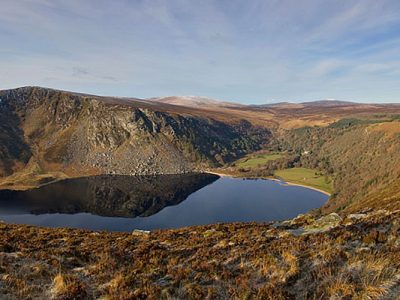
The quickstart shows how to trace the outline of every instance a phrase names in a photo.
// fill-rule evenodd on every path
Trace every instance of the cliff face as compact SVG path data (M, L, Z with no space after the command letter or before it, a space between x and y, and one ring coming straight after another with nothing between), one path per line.
M107 98L32 87L0 91L0 116L3 121L0 127L0 176L10 175L17 171L26 170L37 173L62 172L67 175L114 174L171 174L187 172L197 168L222 164L248 152L258 149L269 138L269 131L252 126L248 121L230 124L209 118L168 111L157 105L129 99Z
M7 110L2 100L0 100L0 159L0 176L4 176L8 175L18 168L27 163L32 154L29 145L26 144L23 131L20 126L20 122L18 116L13 111Z

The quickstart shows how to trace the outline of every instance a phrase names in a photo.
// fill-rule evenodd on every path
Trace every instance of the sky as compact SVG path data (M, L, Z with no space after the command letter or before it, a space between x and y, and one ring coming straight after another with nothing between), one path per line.
M175 95L192 95L239 102L257 104L284 101L296 102L326 99L334 99L363 102L400 102L400 1L396 0L289 0L201 0L153 0L149 1L121 0L0 0L0 90L31 85L102 95L125 96L144 98Z

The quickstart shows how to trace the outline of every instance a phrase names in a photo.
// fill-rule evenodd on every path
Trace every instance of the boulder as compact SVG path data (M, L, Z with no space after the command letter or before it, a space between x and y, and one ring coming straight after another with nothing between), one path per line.
M341 223L342 219L339 215L335 213L330 214L322 217L310 224L303 227L302 230L303 230L302 234L308 234L324 232L336 227Z

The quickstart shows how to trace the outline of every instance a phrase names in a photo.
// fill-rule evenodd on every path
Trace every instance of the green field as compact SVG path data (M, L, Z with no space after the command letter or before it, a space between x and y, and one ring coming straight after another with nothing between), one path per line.
M272 154L261 154L249 156L242 159L236 163L237 167L246 168L256 167L265 163L269 161L278 159L279 158L283 157L283 155L281 154L275 153Z
M298 184L313 187L325 191L332 194L333 188L333 184L331 178L319 175L317 173L315 170L304 168L292 168L290 169L279 170L275 172L275 176L279 177L286 181L290 183Z

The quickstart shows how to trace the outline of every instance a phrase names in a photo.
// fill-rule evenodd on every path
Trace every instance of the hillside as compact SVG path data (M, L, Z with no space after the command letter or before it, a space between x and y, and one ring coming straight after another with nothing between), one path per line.
M135 231L131 233L95 232L72 229L53 229L19 225L0 224L0 260L0 298L5 299L23 299L28 298L51 299L275 299L396 299L400 292L400 252L399 223L400 213L381 210L365 214L350 215L343 219L334 214L317 219L307 215L283 223L267 224L245 223L219 224L149 232Z
M186 114L185 111L174 110L172 106L153 105L141 100L91 96L35 87L28 87L13 90L1 91L0 117L3 121L0 130L0 149L1 153L0 174L3 178L3 186L34 186L54 179L99 174L122 174L133 175L186 173L200 167L209 167L227 162L257 149L268 140L270 134L268 129L257 127L242 119L228 123L202 115Z
M293 129L280 129L272 131L273 136L263 150L248 155L230 164L218 169L218 172L240 177L273 177L290 183L304 185L331 193L330 199L317 213L337 212L343 215L354 212L365 210L387 209L391 210L400 209L399 185L400 177L400 123L398 114L367 115L362 118L342 119L327 126L309 126Z
M393 197L397 194L397 188L392 188L393 201L387 202L375 198L384 190L394 186L400 180L400 123L397 115L382 117L378 119L345 119L325 127L308 127L281 132L279 146L283 149L291 151L301 157L298 164L314 169L322 170L326 174L333 176L334 182L334 193L330 200L323 208L325 212L342 210L351 211L358 209L387 208L400 209L400 198ZM365 205L365 200L373 198L377 199L375 203L369 202L371 206Z

